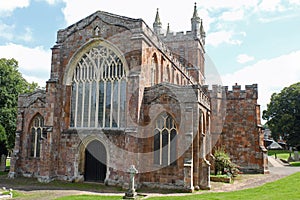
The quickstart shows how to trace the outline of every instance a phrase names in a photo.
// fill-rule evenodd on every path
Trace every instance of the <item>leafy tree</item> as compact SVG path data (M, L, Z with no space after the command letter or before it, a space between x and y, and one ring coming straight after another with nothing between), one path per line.
M29 83L23 78L21 74L18 70L18 62L14 59L9 59L1 58L0 61L0 146L5 147L9 149L12 149L14 145L17 111L17 106L18 98L19 94L31 92L38 88L37 83Z
M272 94L270 103L267 106L267 110L263 110L263 119L267 120L267 124L270 129L272 133L272 137L276 140L281 136L282 136L287 140L287 144L291 146L296 146L294 147L300 146L300 81L288 87L286 87L279 93L274 93Z

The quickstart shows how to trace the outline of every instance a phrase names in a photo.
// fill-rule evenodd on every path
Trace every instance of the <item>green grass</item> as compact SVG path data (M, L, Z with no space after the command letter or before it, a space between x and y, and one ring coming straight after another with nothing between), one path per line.
M9 168L10 166L10 158L6 159L6 167Z
M268 150L268 155L271 156L275 157L275 152L277 156L277 158L282 159L287 161L289 157L290 153L288 150Z
M0 176L8 175L8 172L4 172L0 171Z
M57 198L57 200L119 200L123 198L120 196L106 196L90 195L80 195L76 196L68 196Z
M262 186L238 191L230 192L226 192L212 193L204 192L197 194L188 195L182 196L165 196L148 198L146 199L153 200L196 200L194 199L201 200L258 200L256 199L263 200L280 200L284 199L295 200L300 200L300 194L298 191L299 187L298 186L300 178L300 172L294 174L274 182L268 183ZM121 199L123 197L109 196L82 195L77 196L68 196L57 199L62 200L79 200L83 199L96 200L98 199L105 200Z
M300 161L296 162L290 162L290 165L293 166L300 167Z

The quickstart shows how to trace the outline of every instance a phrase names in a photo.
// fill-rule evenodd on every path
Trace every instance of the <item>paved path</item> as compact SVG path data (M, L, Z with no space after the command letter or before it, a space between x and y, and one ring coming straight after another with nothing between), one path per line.
M227 184L215 182L211 182L212 189L209 191L199 191L199 194L203 193L212 192L223 192L239 190L256 187L264 184L268 182L272 182L279 179L297 172L300 172L300 167L294 167L286 166L274 159L270 158L269 159L270 168L269 166L270 174L264 174L241 175L231 184ZM52 189L45 187L38 188L34 188L34 186L29 190L30 186L27 185L26 188L18 188L17 185L10 185L13 189L17 189L25 193L33 194L37 193L37 194L41 193L44 194L34 199L45 200L54 199L61 196L76 195L84 194L105 195L113 195L122 196L125 194L115 191L108 191L112 188L103 188L103 191L85 191L69 189L64 189L52 188ZM181 193L163 194L159 193L142 193L148 197L155 196L180 196L189 195L189 193ZM7 185L7 180L0 180L0 186Z

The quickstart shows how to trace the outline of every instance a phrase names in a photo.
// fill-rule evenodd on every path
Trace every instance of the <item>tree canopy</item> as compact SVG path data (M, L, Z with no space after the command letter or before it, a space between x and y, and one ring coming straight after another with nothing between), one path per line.
M31 92L35 90L38 86L38 84L33 82L34 83L29 83L23 78L21 73L18 70L18 62L14 59L9 59L1 58L0 61L0 145L5 146L9 149L12 149L14 145L17 111L17 106L18 98L19 94Z
M270 129L272 133L272 137L276 140L278 139L280 135L284 137L287 141L287 144L295 147L300 146L300 82L299 82L284 88L280 93L274 93L272 94L270 103L267 106L267 110L263 110L263 119L267 120L267 124Z

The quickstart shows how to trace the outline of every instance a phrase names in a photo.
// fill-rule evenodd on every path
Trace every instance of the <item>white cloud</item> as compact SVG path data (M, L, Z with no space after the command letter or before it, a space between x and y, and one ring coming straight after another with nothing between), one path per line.
M261 106L261 111L266 109L267 102L269 103L271 95L275 92L280 92L283 88L300 81L300 51L296 51L286 55L281 56L267 60L262 60L252 65L246 67L240 70L233 73L222 76L223 85L228 85L230 86L236 83L243 85L257 83L258 85L258 101Z
M240 1L232 0L221 1L219 0L208 0L210 1L204 0L200 0L199 5L200 5L208 9L218 9L227 8L236 10L242 8L251 8L255 7L258 3L258 0L238 0Z
M15 27L16 26L10 25L5 24L0 21L0 37L1 37L8 40L12 40L14 36L13 33L12 33Z
M289 0L290 5L291 4L300 5L300 0Z
M46 0L47 3L51 5L53 5L60 1L61 0Z
M17 39L27 42L29 42L33 40L32 36L32 32L30 28L28 26L27 28L26 26L25 31L22 35L16 36Z
M21 8L28 7L30 3L30 0L0 0L0 16L6 15L4 16L10 15L11 12L17 8Z
M259 4L258 8L263 11L267 11L271 12L278 11L283 11L284 9L283 5L281 4L281 0L264 0Z
M254 57L250 56L246 54L241 54L237 56L237 62L243 64L248 62L254 60Z
M299 14L288 14L286 15L282 15L270 17L263 17L259 18L259 21L263 23L267 23L279 21L283 20L290 19L294 18L299 17Z
M221 31L217 32L209 33L206 40L206 43L209 45L215 46L215 47L223 43L231 44L234 45L238 45L242 44L242 42L241 40L233 39L233 36L236 35L233 31Z
M27 81L31 82L34 81L39 80L38 83L43 85L39 85L41 86L45 86L45 81L48 80L50 76L49 75L50 70L51 66L51 51L49 50L45 50L41 47L29 48L21 45L10 43L9 44L2 46L0 46L1 57L9 59L13 58L17 60L19 64L19 68L20 72L22 72L24 76L28 78ZM31 74L39 74L35 76Z
M14 33L16 26L14 25L8 25L0 22L0 38L2 38L9 41L13 41L14 40L28 42L32 41L33 37L32 36L32 32L30 28L28 27L26 27L24 32L21 34L14 34Z
M104 11L115 14L133 18L142 18L147 24L151 28L154 21L157 7L159 10L160 18L162 23L163 29L167 29L167 24L170 23L170 29L175 32L180 31L187 31L191 30L191 19L193 14L194 4L195 0L187 0L183 2L174 4L174 1L166 0L163 1L159 0L144 1L136 0L130 0L124 1L116 0L104 1L86 0L82 2L76 2L76 3L72 0L62 0L66 6L62 9L66 21L68 25L75 23L80 20L99 10ZM199 13L199 17L204 19L204 24L206 31L209 29L209 23L215 19L210 18L207 10L199 9L202 8L200 3L197 4Z
M240 9L238 10L234 10L225 12L221 15L220 19L224 20L225 21L235 21L242 20L244 17L244 10Z

